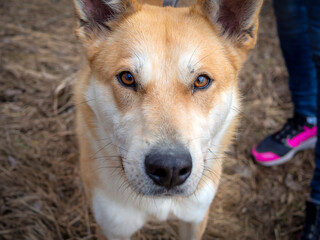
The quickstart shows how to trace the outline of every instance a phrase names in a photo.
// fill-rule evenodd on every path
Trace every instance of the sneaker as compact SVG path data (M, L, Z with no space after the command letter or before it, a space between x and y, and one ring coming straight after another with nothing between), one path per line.
M300 237L300 240L320 240L320 205L314 203L310 201L306 201L306 211L304 227Z
M288 119L287 123L283 127L281 130L267 137L263 140L256 146L252 149L251 153L257 163L266 166L272 166L281 164L286 162L292 158L296 152L306 149L310 148L314 148L316 143L317 137L317 126L313 124L308 123L306 118L300 115L295 114L293 118Z

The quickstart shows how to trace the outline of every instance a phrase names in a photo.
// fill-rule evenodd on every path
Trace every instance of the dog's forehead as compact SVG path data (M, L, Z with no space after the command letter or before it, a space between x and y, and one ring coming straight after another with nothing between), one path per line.
M155 12L153 8L147 7L145 11L143 9L127 21L121 27L122 36L117 39L124 42L123 48L130 57L130 64L135 73L141 76L140 81L151 81L158 78L165 79L169 79L174 76L180 75L179 79L188 81L187 74L192 74L203 67L206 59L214 59L218 62L223 62L224 53L219 39L210 26L202 19L191 19L186 9L172 9L168 10L159 8ZM200 21L202 24L200 29L196 20Z
M145 84L151 81L155 81L160 79L165 80L169 80L173 78L178 75L179 79L187 81L186 75L192 74L198 69L202 67L198 51L197 53L194 48L188 48L184 51L179 52L175 54L163 54L169 50L165 48L158 52L154 51L148 51L148 49L144 49L139 51L133 49L130 59L130 64L134 70L135 74L140 76L140 83Z

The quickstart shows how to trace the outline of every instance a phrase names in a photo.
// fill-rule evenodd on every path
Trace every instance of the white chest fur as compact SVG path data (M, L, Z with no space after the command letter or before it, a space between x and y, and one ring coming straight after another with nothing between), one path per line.
M92 202L95 218L105 235L110 239L127 239L144 225L148 221L164 221L168 219L178 219L185 222L198 223L202 221L208 208L212 201L216 191L213 183L208 182L204 187L191 196L182 198L158 198L144 197L133 199L116 199L109 197L107 192L101 189L95 189L93 192L93 197Z

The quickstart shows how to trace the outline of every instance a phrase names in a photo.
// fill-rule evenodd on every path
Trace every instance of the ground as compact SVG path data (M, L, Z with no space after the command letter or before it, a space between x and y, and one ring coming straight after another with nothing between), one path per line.
M85 198L79 176L78 155L74 130L74 106L71 96L71 85L81 61L81 51L73 32L73 8L70 0L5 0L0 2L0 181L0 239L8 240L33 239L95 239L95 224ZM219 190L211 209L210 218L204 239L296 239L302 227L304 215L304 204L310 190L309 186L314 166L312 150L297 154L291 162L281 166L268 168L255 165L250 157L250 148L266 135L280 128L293 111L287 84L287 74L279 47L271 1L266 0L262 9L258 44L242 70L239 82L243 95L243 104L242 119L235 143L230 149L224 163L224 172ZM177 239L176 223L149 225L135 235L133 239Z

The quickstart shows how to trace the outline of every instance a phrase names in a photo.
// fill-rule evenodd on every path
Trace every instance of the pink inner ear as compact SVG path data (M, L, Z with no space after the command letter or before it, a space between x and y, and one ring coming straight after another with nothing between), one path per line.
M86 14L89 20L91 20L98 23L102 23L108 20L113 17L115 13L112 8L111 8L107 5L106 1L102 0L85 0L84 5L84 11Z

